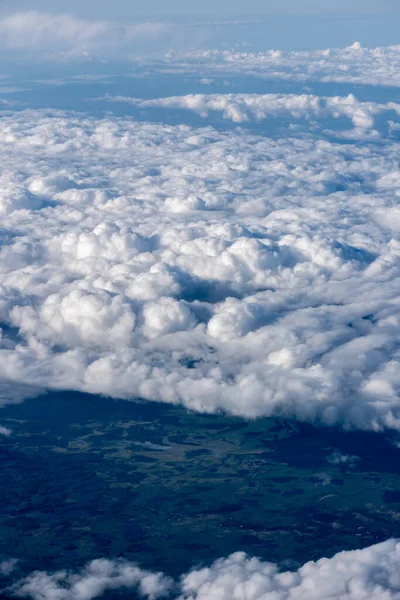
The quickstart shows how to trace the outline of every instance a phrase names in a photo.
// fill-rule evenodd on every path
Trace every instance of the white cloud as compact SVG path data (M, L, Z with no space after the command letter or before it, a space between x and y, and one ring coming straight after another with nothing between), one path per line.
M135 589L140 596L148 599L167 598L178 600L266 600L327 600L398 600L400 596L400 544L394 539L362 550L338 553L332 558L307 563L296 571L281 572L275 564L261 561L239 552L215 562L208 568L196 569L182 576L178 584L160 573L154 574L140 569L133 563L122 561L115 562L103 559L93 561L81 572L76 574L63 571L52 574L37 571L26 579L15 584L11 589L18 597L30 597L34 600L91 600L103 594L106 590Z
M334 451L328 458L328 462L333 465L347 465L353 468L360 458L355 455L348 455L341 453L338 451Z
M3 202L0 255L0 393L2 403L45 389L74 389L132 399L136 397L181 404L204 413L222 410L248 417L276 414L316 422L371 429L400 428L399 324L399 246L395 214L398 197L398 143L395 138L371 138L367 144L324 140L325 119L313 134L297 136L286 127L283 137L271 139L241 130L225 132L212 129L143 123L124 118L95 119L74 113L25 111L5 114L0 122ZM281 105L298 106L291 96Z
M10 429L0 425L0 435L7 436L5 437L10 437L12 433L12 429L11 431Z
M143 310L144 324L144 331L149 339L163 335L174 333L178 331L183 331L194 328L196 324L196 320L190 310L182 301L180 302L172 298L164 297L155 302L151 302L146 304Z
M4 16L0 20L0 49L13 50L30 50L46 52L48 57L72 56L81 56L95 54L105 55L123 51L127 54L136 43L142 44L148 41L153 41L169 33L170 25L160 22L146 22L134 24L123 25L109 21L100 21L83 19L73 15L42 13L34 11L16 13Z
M0 575L4 577L11 575L18 561L15 559L9 559L4 561L0 562Z
M219 50L200 47L209 37L209 25L221 27L235 22L213 21L189 21L185 23L151 20L119 21L83 18L73 14L58 13L52 5L49 12L31 10L3 13L0 17L0 51L23 53L24 58L62 60L74 58L84 59L122 57L148 69L174 74L195 74L203 85L211 85L218 77L230 75L242 75L276 80L313 81L365 84L370 85L400 86L400 77L397 66L399 61L400 45L372 48L364 48L357 42L345 48L330 48L307 51L285 51L278 49L254 52L236 49Z
M148 441L144 442L131 442L136 446L141 447L148 450L163 451L170 449L170 446L164 445L160 445L154 444Z
M62 60L74 58L85 59L119 57L135 61L137 65L158 71L180 74L195 74L203 85L210 85L218 76L241 75L259 77L263 79L352 83L372 85L400 86L400 78L397 67L400 53L400 45L372 48L364 48L357 42L345 48L330 48L308 51L283 51L278 49L261 52L252 52L238 49L220 50L200 47L210 36L210 26L234 25L236 21L188 21L184 23L169 21L150 20L120 21L80 17L73 13L69 14L56 12L53 1L49 11L27 10L5 13L0 16L0 51L23 53L24 58Z
M102 36L108 35L108 25L104 22L96 22L80 19L74 16L44 14L33 11L22 13L17 13L3 17L0 21L0 31L3 44L10 48L43 47L50 47L62 40L69 44L79 46L91 44Z
M135 322L135 316L129 305L123 302L122 298L118 296L113 297L101 290L91 293L74 285L70 292L67 287L63 294L57 293L51 294L45 299L38 312L31 306L16 306L10 312L11 323L18 327L21 334L28 337L33 336L39 341L44 341L52 345L61 345L67 348L73 348L83 344L87 347L102 347L106 344L112 348L116 345L123 347L130 345Z
M192 572L184 577L181 584L183 592L178 600L230 600L234 598L238 600L292 600L307 598L307 600L324 600L328 598L335 600L390 600L400 598L400 578L398 572L400 557L400 546L392 540L383 544L359 551L339 553L332 558L308 563L295 572L280 572L274 564L262 562L254 558L248 558L242 553L233 554L229 558L216 561L210 568Z
M308 119L320 119L345 117L351 120L355 128L362 130L372 129L374 122L374 116L382 112L398 110L398 105L393 103L387 104L379 104L371 102L360 102L352 95L345 97L320 97L311 95L243 94L191 94L193 95L169 97L147 100L117 96L106 96L104 99L110 102L121 102L135 105L141 108L161 108L184 109L193 111L205 118L212 112L222 113L223 117L236 123L244 123L252 119L259 121L273 117L286 117Z
M152 600L168 594L172 581L160 573L157 574L142 570L135 565L126 561L112 561L104 559L98 559L89 563L83 571L76 574L65 571L60 571L53 574L42 572L35 572L24 581L17 584L12 591L17 597L29 597L35 600L90 600L102 595L106 590L135 589L140 596Z
M371 85L400 86L400 77L397 66L400 54L400 45L372 48L364 48L357 41L353 45L343 48L334 48L306 51L292 51L268 50L264 52L250 52L234 50L193 50L189 52L168 52L163 60L157 60L153 67L172 73L195 73L201 77L209 77L240 74L274 80L281 79L287 80L350 83Z

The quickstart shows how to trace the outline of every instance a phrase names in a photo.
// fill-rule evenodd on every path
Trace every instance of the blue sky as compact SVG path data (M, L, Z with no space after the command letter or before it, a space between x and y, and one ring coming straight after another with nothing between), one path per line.
M71 12L81 15L102 18L112 18L120 16L130 16L135 17L145 15L151 16L202 15L218 14L231 15L304 13L325 14L339 13L346 14L366 14L370 13L381 14L394 12L400 14L400 4L395 0L324 0L255 0L205 0L198 2L183 0L174 0L170 3L163 0L147 0L145 4L134 0L115 0L111 3L97 0L71 0L67 3L63 0L37 0L33 3L29 0L3 0L3 5L7 10L14 11L19 9L40 10L46 10L56 12Z

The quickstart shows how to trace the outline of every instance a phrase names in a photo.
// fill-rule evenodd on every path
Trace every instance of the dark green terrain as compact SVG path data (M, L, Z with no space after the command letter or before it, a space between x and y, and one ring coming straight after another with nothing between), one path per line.
M0 557L21 559L21 574L36 569L79 568L92 558L121 556L138 562L141 566L177 575L194 566L240 550L290 567L343 550L367 546L390 537L400 536L400 450L393 439L382 434L340 431L270 418L250 422L221 415L207 416L190 413L179 407L151 403L118 401L76 393L58 393L27 401L22 405L6 407L0 411L1 424L13 430L12 437L0 436Z

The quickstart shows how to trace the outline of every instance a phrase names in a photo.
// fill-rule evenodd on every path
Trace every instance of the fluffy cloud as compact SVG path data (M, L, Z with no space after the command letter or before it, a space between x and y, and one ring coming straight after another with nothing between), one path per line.
M243 94L194 94L185 96L167 97L158 99L142 100L137 98L106 96L106 100L110 102L123 102L135 105L141 108L167 108L192 110L205 118L212 112L222 113L223 117L236 123L244 123L252 118L260 121L267 118L276 117L311 119L320 119L345 117L351 120L355 128L363 130L372 128L374 124L374 116L382 112L389 111L400 112L400 105L393 103L382 105L371 102L360 102L352 95L345 97L319 97L311 95Z
M399 281L398 146L395 135L387 138L380 118L380 135L359 146L355 132L345 142L324 132L325 120L310 133L296 135L289 122L282 137L269 138L242 130L225 132L206 127L171 126L119 118L96 119L74 113L25 111L4 114L0 123L3 194L0 239L0 402L14 401L43 389L74 389L132 399L136 397L181 404L198 411L211 412L222 410L249 418L273 414L329 424L378 430L386 427L400 429ZM314 99L271 98L289 112L305 104L306 115ZM345 100L351 119L361 106ZM253 99L244 97L242 104L253 110ZM270 98L258 97L254 100L270 106Z
M262 562L254 558L249 559L242 553L233 554L229 558L217 561L209 568L191 572L183 578L181 584L183 593L179 596L179 600L230 600L234 598L238 600L292 600L307 598L307 600L322 600L328 598L340 600L390 600L400 598L400 578L398 572L400 557L400 545L393 540L383 544L359 551L339 553L330 560L326 559L308 563L295 572L280 572L274 564Z
M182 301L178 301L173 298L161 298L156 302L150 302L145 305L143 310L144 324L144 331L147 337L152 338L167 334L174 333L178 331L184 331L193 328L196 324L196 320L190 310Z
M395 539L366 549L339 553L331 559L322 559L317 562L309 562L296 571L282 572L275 564L263 562L239 552L215 562L208 568L196 569L182 576L178 583L161 574L153 574L138 568L135 564L122 561L115 562L103 559L92 561L81 573L58 572L53 574L35 572L26 579L15 584L8 590L20 597L29 597L35 600L91 600L103 594L106 590L135 589L140 597L151 599L168 598L179 600L264 600L324 600L328 598L335 600L398 600L400 596L400 545Z
M167 72L184 73L192 72L207 78L219 75L240 74L274 80L281 79L289 80L352 83L371 85L400 86L400 77L397 66L400 54L400 46L395 46L372 48L364 48L356 42L348 47L306 51L290 51L270 50L257 53L234 50L194 50L190 52L169 52L163 60L157 60L154 66Z
M120 296L112 296L99 290L95 293L91 293L73 286L71 291L66 290L62 294L58 293L50 294L44 301L38 310L30 306L16 306L10 312L11 322L18 327L21 334L28 337L34 336L37 340L44 341L52 345L60 345L66 348L74 348L82 344L88 347L102 347L106 344L113 348L116 344L123 347L130 345L132 333L135 323L135 316L128 304L124 303Z
M33 598L35 600L90 600L99 596L108 590L135 589L140 596L153 600L167 595L172 583L171 580L162 575L145 571L141 569L134 564L124 561L115 562L104 559L98 559L89 563L83 571L76 574L65 571L60 571L53 574L48 574L44 572L35 572L24 581L17 584L11 590L16 596Z

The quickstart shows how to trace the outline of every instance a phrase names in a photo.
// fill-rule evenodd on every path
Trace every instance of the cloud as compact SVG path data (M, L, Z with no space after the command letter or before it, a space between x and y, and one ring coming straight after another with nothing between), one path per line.
M208 568L195 569L185 574L176 582L160 573L150 573L126 561L95 560L88 564L84 570L78 573L63 571L55 573L36 572L6 590L19 597L29 597L35 600L91 600L101 595L107 590L134 589L139 596L150 599L167 598L178 600L275 600L324 600L328 597L333 600L397 600L400 596L400 544L394 539L362 550L338 553L332 558L307 563L296 571L283 572L274 564L247 557L244 553L238 552L224 559L217 560Z
M191 94L191 95L145 100L120 96L107 96L103 99L109 102L119 102L131 104L143 108L161 108L184 109L194 111L206 119L210 112L222 113L223 117L236 123L245 123L252 118L258 121L268 118L285 117L309 119L320 119L345 117L351 120L355 128L362 130L372 128L374 124L374 116L385 111L399 111L398 105L391 103L384 105L371 102L360 102L352 95L345 97L320 97L312 95L244 94Z
M399 324L399 243L397 239L398 140L385 134L385 112L378 124L380 135L361 145L325 133L326 119L297 136L291 115L324 111L328 101L311 98L240 96L240 110L277 110L289 115L279 134L271 138L245 130L218 131L210 127L172 126L114 117L95 119L79 113L21 111L5 113L0 123L2 172L0 177L2 217L0 232L0 397L3 404L45 389L73 389L131 399L140 398L185 405L188 409L211 413L221 410L248 418L277 415L324 424L375 430L400 429ZM342 107L352 120L364 104L333 99L331 105ZM228 95L229 104L239 101Z
M141 447L148 450L163 451L167 450L171 447L170 446L164 445L160 445L154 444L148 441L146 442L131 442L136 446Z
M0 435L7 436L5 437L10 437L12 435L12 431L10 429L3 426L0 426Z
M10 559L0 562L0 574L2 577L6 577L10 575L13 572L16 565L18 561L15 559Z
M95 347L102 346L106 343L113 347L115 343L121 346L129 346L131 342L131 337L135 324L135 315L129 305L123 303L121 297L112 297L108 294L100 291L96 293L90 293L74 286L70 293L67 288L63 294L55 293L48 296L41 306L38 314L31 306L16 306L11 310L10 315L12 322L19 327L19 332L26 336L34 336L37 340L54 343L69 348L73 348L83 344L87 347L91 346Z
M46 52L48 57L65 57L82 56L94 54L106 55L113 54L123 51L127 53L134 48L134 45L156 40L168 33L170 28L166 23L158 22L146 22L129 25L123 25L108 21L100 21L84 19L72 15L43 13L34 11L16 13L4 16L0 20L0 49L7 50L29 50Z
M363 48L358 41L350 46L343 48L331 48L307 51L284 51L277 49L260 52L250 52L235 50L226 50L200 49L187 52L169 51L162 60L158 59L153 64L155 69L173 73L194 73L199 76L208 78L217 76L242 75L274 80L315 81L347 83L395 87L400 86L400 76L397 69L400 53L400 45L372 48Z
M328 459L328 462L333 465L339 465L341 466L346 465L351 468L355 466L359 459L360 458L354 455L349 455L343 454L338 451L334 451Z
M102 36L109 35L109 26L104 22L94 22L67 15L59 15L43 14L33 11L22 13L16 13L2 18L0 22L0 32L2 36L2 43L8 48L26 48L49 47L63 40L68 44L79 46L92 44Z
M144 332L149 339L163 335L169 334L194 328L196 324L196 320L188 307L183 303L171 298L161 298L156 302L146 304L143 310L144 324Z
M35 572L25 580L16 584L11 590L16 597L29 597L35 600L89 600L103 595L105 591L124 589L135 589L140 596L153 600L167 595L172 584L171 580L160 573L152 573L141 569L134 564L124 561L112 561L104 559L98 559L89 563L83 571L76 574L66 571L60 571L53 574L42 572Z
M208 85L218 77L232 75L278 80L337 82L373 85L400 86L400 78L397 67L400 50L400 45L364 49L358 41L345 48L327 48L309 51L283 51L278 48L260 52L245 51L245 44L241 43L242 49L235 48L226 50L203 48L207 44L220 44L221 40L211 30L243 24L253 25L261 22L215 19L210 21L191 19L184 21L160 20L156 17L164 12L155 13L156 19L143 20L140 16L132 20L132 15L127 15L125 21L77 16L81 11L69 14L58 12L52 1L48 11L24 10L1 14L0 19L0 52L12 53L14 57L20 55L31 60L47 59L56 60L127 59L137 66L158 72L195 74L202 83ZM95 11L85 11L87 15L100 15L98 4Z
M276 600L294 600L302 598L309 600L322 600L328 598L340 600L367 600L398 599L400 594L400 579L398 575L398 568L400 557L400 546L392 540L383 544L362 550L337 554L333 558L308 563L295 572L280 572L274 564L262 562L254 558L248 558L242 553L233 554L229 558L216 561L211 567L190 573L183 578L181 584L183 592L179 600L230 600L234 598L238 600L263 600L269 598Z

